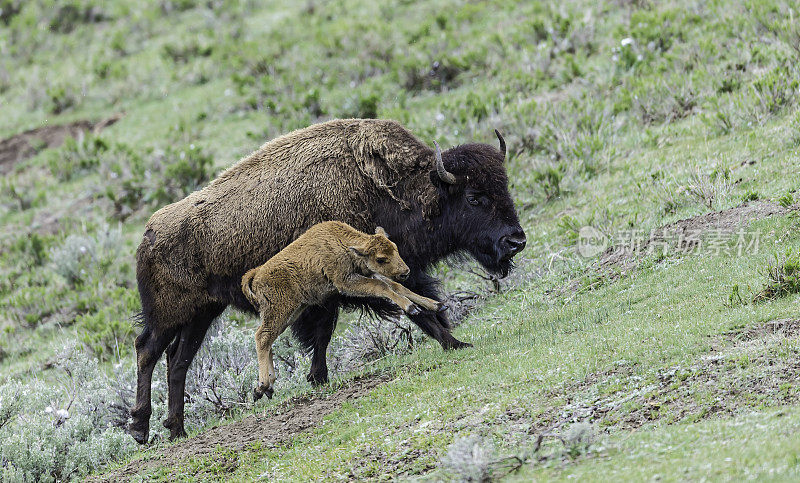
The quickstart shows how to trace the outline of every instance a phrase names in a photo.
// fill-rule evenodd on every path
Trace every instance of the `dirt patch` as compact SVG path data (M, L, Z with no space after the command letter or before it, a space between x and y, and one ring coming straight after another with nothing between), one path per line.
M614 370L589 375L582 381L567 385L548 394L548 398L564 398L566 403L551 407L535 416L518 408L508 411L508 421L528 421L527 434L549 434L557 431L563 426L578 422L590 422L601 428L632 430L651 423L669 424L681 421L694 421L722 416L732 416L743 410L800 403L800 389L796 376L800 371L800 352L785 349L785 339L797 337L800 332L800 319L779 319L755 326L715 336L710 354L703 355L690 365L673 367L643 375L630 366L622 366Z
M745 328L727 332L723 336L726 340L738 342L745 342L766 337L766 336L779 334L787 338L794 337L800 334L800 320L789 318L777 319L755 327Z
M123 468L100 477L97 481L126 481L144 471L159 467L176 467L191 458L208 456L221 448L234 451L240 451L253 444L259 442L266 447L276 447L289 441L305 431L318 425L324 417L341 407L344 402L364 396L377 386L390 380L390 376L386 374L378 374L355 379L345 387L330 395L298 398L292 399L284 404L273 413L253 414L239 421L209 429L194 437L180 441L163 449L154 457L143 460L133 461Z
M752 222L772 216L788 214L791 210L769 201L754 201L733 208L677 221L654 230L647 239L633 246L613 246L600 255L600 267L613 267L624 270L634 268L643 255L649 255L665 250L673 250L681 252L688 252L697 248L702 242L703 237L712 234L716 236L728 236Z
M557 294L574 293L593 288L615 281L637 269L648 256L655 255L669 256L682 255L707 249L712 252L730 252L730 243L737 241L741 234L744 245L753 241L747 233L740 233L749 223L776 215L786 215L798 209L797 205L786 208L770 201L752 201L729 209L689 218L660 227L643 236L637 236L633 231L629 243L611 246L599 255L599 259L594 268L589 270L589 276L580 278L553 292Z
M105 128L115 123L121 118L121 114L117 114L106 119L96 122L82 120L62 125L49 125L23 132L0 141L0 174L4 175L10 172L16 164L34 155L44 149L58 147L69 137L76 138L88 132L96 133Z

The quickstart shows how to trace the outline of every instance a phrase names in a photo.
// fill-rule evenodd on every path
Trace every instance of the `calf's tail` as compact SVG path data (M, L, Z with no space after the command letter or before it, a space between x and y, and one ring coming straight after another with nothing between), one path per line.
M242 278L242 291L246 298L253 304L256 309L258 309L257 301L253 286L253 280L256 274L256 270L249 270Z

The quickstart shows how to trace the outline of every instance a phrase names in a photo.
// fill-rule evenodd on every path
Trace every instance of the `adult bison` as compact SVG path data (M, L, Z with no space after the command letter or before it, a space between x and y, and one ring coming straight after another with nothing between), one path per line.
M434 262L453 254L468 253L488 270L505 277L512 265L512 258L527 243L507 188L507 179L504 166L505 144L498 132L500 151L486 144L466 144L443 152L429 148L395 121L354 119L331 121L298 130L269 142L224 172L207 187L157 211L149 220L137 253L137 280L142 304L144 329L136 340L138 375L136 404L131 410L130 432L139 443L147 442L151 409L151 377L157 360L166 349L168 365L168 416L164 423L173 438L183 435L185 376L210 324L229 305L255 312L241 290L241 276L251 268L258 267L317 222L338 219L370 234L378 226L384 227L412 271L404 285L419 294L439 300L437 281L425 272ZM306 310L293 325L293 331L306 348L313 351L309 380L315 383L327 382L326 350L335 326L340 305L357 305L364 301L337 296ZM447 319L441 314L428 311L410 317L413 323L447 349L470 346L451 336ZM396 314L396 308L374 298L365 304L380 315Z

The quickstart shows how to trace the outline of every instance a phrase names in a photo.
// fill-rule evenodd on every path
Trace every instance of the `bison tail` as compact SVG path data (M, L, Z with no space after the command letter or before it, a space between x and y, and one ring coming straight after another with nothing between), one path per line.
M144 313L144 311L142 310L132 315L129 319L135 326L140 327L145 327L146 325L146 321Z

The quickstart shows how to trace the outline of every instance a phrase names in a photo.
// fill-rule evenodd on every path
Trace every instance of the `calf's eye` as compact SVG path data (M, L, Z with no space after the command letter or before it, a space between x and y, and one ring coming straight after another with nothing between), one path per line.
M379 264L384 264L388 262L388 259L383 257L380 257L376 259Z

